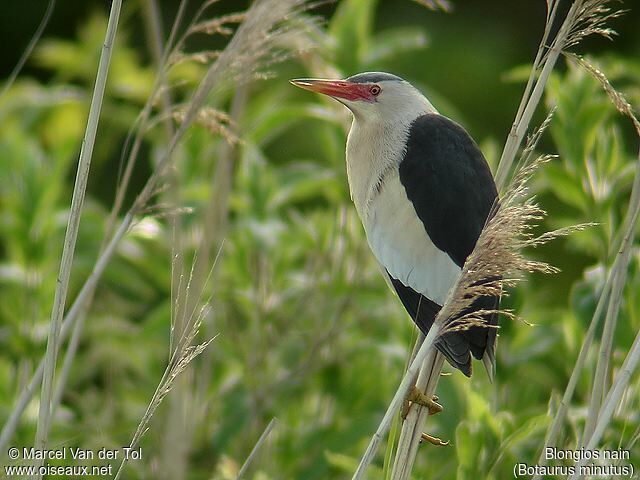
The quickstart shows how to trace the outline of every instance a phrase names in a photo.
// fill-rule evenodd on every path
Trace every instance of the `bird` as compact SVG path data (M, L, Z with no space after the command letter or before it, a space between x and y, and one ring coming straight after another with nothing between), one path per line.
M304 78L289 81L297 87L328 96L340 102L349 109L353 117L346 143L346 169L351 198L364 228L369 246L387 279L418 328L426 335L460 274L498 200L498 193L489 165L477 144L462 126L438 112L427 98L414 86L400 77L386 72L364 72L339 80ZM496 329L473 325L470 329L446 332L437 339L435 346L452 366L468 377L472 375L472 357L482 360L491 381L495 371ZM487 325L496 326L499 296L479 297L470 307L471 311L488 310L483 319Z

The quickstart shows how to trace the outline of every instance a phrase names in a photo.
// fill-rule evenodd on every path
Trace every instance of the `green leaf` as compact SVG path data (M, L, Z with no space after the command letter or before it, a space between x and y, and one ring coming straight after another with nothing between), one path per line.
M479 423L466 420L461 422L456 429L456 439L455 448L458 461L458 478L467 478L470 473L474 472L478 457L483 447L482 436L482 430Z
M363 58L363 62L368 65L377 65L395 59L398 55L423 49L428 45L427 37L423 29L416 27L404 27L402 28L388 29L374 36L371 42L370 47L366 52Z
M355 73L360 70L364 53L369 49L370 41L373 28L374 14L378 0L343 0L339 5L329 25L329 33L334 38L336 47L335 54L335 60L340 69L345 72Z
M587 194L573 175L567 171L565 165L557 163L548 163L544 168L543 172L544 178L548 184L548 188L559 198L566 203L580 210L585 211L590 202Z

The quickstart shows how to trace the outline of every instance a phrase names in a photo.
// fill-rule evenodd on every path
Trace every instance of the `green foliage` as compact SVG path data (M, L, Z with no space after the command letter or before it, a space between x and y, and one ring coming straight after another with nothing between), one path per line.
M376 33L374 26L377 0L347 0L340 3L328 27L328 32L331 37L332 52L336 66L345 73L366 71L383 66L399 56L406 55L421 49L426 45L426 37L423 29L416 27L400 27L386 30Z

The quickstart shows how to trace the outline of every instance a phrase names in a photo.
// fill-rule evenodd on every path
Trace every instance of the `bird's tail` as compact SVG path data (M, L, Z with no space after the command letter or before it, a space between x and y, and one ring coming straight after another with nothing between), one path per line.
M466 376L470 377L472 373L471 356L477 359L482 360L491 383L495 376L496 363L495 359L496 339L496 326L498 322L498 313L486 314L486 322L488 326L472 326L465 330L445 333L436 344L438 348L452 365L462 371ZM471 312L485 310L496 312L499 306L500 297L484 296L478 298L467 311ZM461 316L467 313L463 312Z
M495 328L490 328L483 326L473 326L463 331L451 331L443 334L435 343L436 348L441 352L451 365L470 378L472 373L472 356L479 360L483 360L490 379L493 380L495 369L495 343L496 333ZM416 324L425 335L427 335L441 306L408 287L389 275L390 280L402 302ZM477 299L468 310L470 311L485 310L498 310L499 297L486 296ZM497 314L490 314L486 322L490 325L497 325Z
M495 342L493 348L487 348L484 353L482 359L483 364L485 368L489 379L492 384L495 377L496 366L495 353Z

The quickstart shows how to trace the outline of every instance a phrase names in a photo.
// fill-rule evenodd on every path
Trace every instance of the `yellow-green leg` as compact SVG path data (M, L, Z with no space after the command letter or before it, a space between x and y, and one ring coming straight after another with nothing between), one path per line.
M409 409L412 402L423 406L427 408L430 416L443 411L443 407L441 404L437 403L439 399L436 395L430 397L421 391L414 385L409 392L407 396L403 407L402 414L403 420L409 412ZM437 446L444 446L449 445L449 441L444 442L443 440L425 433L422 433L421 440Z
M432 436L426 433L422 433L421 436L421 441L429 442L430 443L436 446L448 446L450 442L446 440L446 442L441 439L437 437Z
M429 415L433 415L439 413L443 411L443 406L436 402L439 400L438 396L434 395L430 397L425 394L414 385L409 392L407 397L407 401L421 405L426 407L429 411Z

